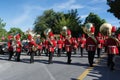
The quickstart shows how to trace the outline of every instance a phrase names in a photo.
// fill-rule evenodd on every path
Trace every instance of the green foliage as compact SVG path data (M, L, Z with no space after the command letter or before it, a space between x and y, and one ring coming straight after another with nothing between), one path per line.
M106 22L105 19L101 19L97 14L91 13L87 16L89 17L86 17L84 25L85 24L89 22L94 24L93 25L95 26L95 35L97 35L99 31L101 25Z
M7 34L7 32L4 28L6 24L6 22L5 24L1 18L0 19L0 41L2 41L2 37L6 38Z
M0 19L0 29L2 29L6 26L6 22L5 24L1 18Z
M44 11L43 15L37 17L37 19L35 21L34 26L35 24L34 31L36 32L43 35L43 31L47 28L51 28L53 32L53 33L58 34L60 34L61 30L63 26L67 26L72 32L73 37L74 36L78 36L78 35L81 31L81 27L80 26L81 24L80 17L78 17L77 8L76 10L72 10L65 14L61 12L55 12L51 9L49 10Z
M78 37L80 33L81 35L83 32L81 27L82 23L81 25L82 20L81 22L80 17L78 14L77 9L73 10L74 9L70 10L67 14L65 14L67 18L71 19L70 20L70 24L69 22L68 27L72 32L72 36L74 37Z
M120 0L107 0L107 6L108 4L110 8L107 10L108 12L113 13L113 14L116 18L120 19Z
M34 26L34 31L38 33L38 34L42 34L43 36L43 31L48 28L51 28L52 29L54 33L58 33L60 29L56 26L55 25L56 19L58 19L62 16L60 15L64 15L63 14L59 12L55 12L51 9L49 10L44 11L44 13L40 16L38 16L34 23L35 27Z
M119 26L116 32L116 34L120 34L120 28Z

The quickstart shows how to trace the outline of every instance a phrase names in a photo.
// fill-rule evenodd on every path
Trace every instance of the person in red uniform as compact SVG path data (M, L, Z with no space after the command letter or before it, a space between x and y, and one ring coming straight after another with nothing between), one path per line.
M45 53L47 57L48 55L49 52L48 51L48 44L49 46L48 37L45 41Z
M82 34L82 36L80 42L80 47L81 53L81 57L83 57L83 49L84 49L86 45L86 41L85 34Z
M42 52L42 42L41 42L37 45L38 49L38 55L41 56Z
M49 42L48 47L49 53L49 57L48 62L49 64L54 63L52 61L55 49L56 43L55 39L54 38L54 34L52 32L49 36L49 41L48 39Z
M22 49L22 45L20 39L21 35L19 34L17 34L15 38L16 38L16 58L17 56L16 61L20 62L18 61L20 61L20 56Z
M29 33L28 37L29 43L28 42L29 47L30 57L30 63L34 63L35 48L37 47L37 45L31 35Z
M97 46L98 44L97 49L97 57L100 58L100 54L103 47L103 43L104 43L101 33L98 33L98 37L97 35L96 38L98 43Z
M78 45L78 49L80 52L80 44L81 38L79 37L77 39Z
M115 36L115 32L116 30L115 26L113 26L111 31L112 33L110 37L108 37L107 41L106 39L106 43L108 50L107 48L108 57L107 62L107 66L110 67L110 70L114 70L114 67L115 63L113 61L114 56L118 54L119 52L118 48L119 44L118 40L117 39Z
M12 60L11 59L14 53L13 51L13 47L12 42L13 36L9 35L8 38L8 44L7 42L8 48L9 56L8 60Z
M60 37L58 41L57 40L58 48L58 52L57 56L60 57L61 55L62 50L63 46L62 35L60 35Z
M117 37L119 41L120 44L120 34L119 33ZM118 46L119 52L119 56L120 54L120 45Z
M74 54L76 54L77 53L78 43L76 38L72 38L72 43Z
M90 29L91 34L89 36L86 40L86 49L88 52L88 60L90 67L93 67L94 56L96 51L97 43L97 41L95 37L94 36L95 29L93 25Z
M67 58L67 63L70 64L72 60L71 59L72 46L72 44L71 31L69 30L67 30L67 35L65 41L65 47L67 54L68 60Z

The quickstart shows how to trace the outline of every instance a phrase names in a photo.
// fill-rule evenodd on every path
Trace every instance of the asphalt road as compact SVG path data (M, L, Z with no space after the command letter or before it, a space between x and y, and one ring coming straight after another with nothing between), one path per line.
M7 60L8 56L6 55L0 55L0 80L77 80L80 75L83 74L84 71L89 67L88 62L87 54L88 53L84 52L84 57L80 57L79 53L75 54L72 55L72 62L71 64L67 64L67 59L66 55L63 54L62 57L58 57L54 56L53 60L53 64L48 64L48 57L44 56L45 55L39 56L35 56L35 62L32 64L30 64L29 59L30 57L26 55L21 55L21 62L18 62L14 61L14 59L11 61L9 61ZM103 71L108 70L102 66L96 67L98 66L94 67L90 73L88 73L88 75L83 79L86 80L99 80L99 79L104 80L104 78L101 79L100 75L101 76L104 72L102 72L98 74L95 75L100 76L96 79L93 74L98 73L98 71L105 70ZM95 62L97 59L98 58L95 58ZM120 71L118 70L117 70L118 72ZM91 72L93 71L94 73ZM92 75L93 75L92 77L91 75ZM109 77L109 75L107 76ZM107 80L106 78L105 80ZM107 79L109 80L111 79ZM117 80L116 78L115 80Z

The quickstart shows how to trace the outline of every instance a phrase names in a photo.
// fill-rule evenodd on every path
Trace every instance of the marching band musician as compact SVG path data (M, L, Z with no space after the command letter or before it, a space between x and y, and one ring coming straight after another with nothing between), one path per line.
M93 66L94 57L97 45L97 41L95 37L94 36L95 29L93 25L94 24L91 24L90 33L88 36L89 36L86 40L86 49L88 52L88 60L90 67L94 67Z
M45 41L45 53L47 57L48 55L48 44L49 46L48 37Z
M34 59L35 51L36 46L37 46L34 40L35 39L33 39L31 34L28 34L29 45L28 43L29 47L30 57L30 63L34 63Z
M78 43L76 38L72 38L72 42L74 53L74 54L78 53L76 51L78 47Z
M20 56L22 49L22 45L20 39L21 35L19 34L18 34L15 36L16 40L16 58L17 56L16 61L20 62L18 61L20 61Z
M80 44L81 38L79 37L77 38L78 46L78 50L80 50Z
M67 33L65 41L65 48L67 52L67 56L68 58L67 63L70 64L72 60L71 61L71 56L72 52L71 54L72 50L72 44L71 31L69 30L67 30Z
M49 56L48 62L49 64L54 63L52 61L55 49L56 43L55 38L54 40L54 35L51 31L49 34L49 40L48 38L49 44L48 43Z
M80 42L80 47L81 53L81 57L83 57L83 49L85 48L86 42L85 34L82 34L82 36Z
M42 46L42 42L41 42L37 45L38 47L38 55L41 56L42 50L43 49Z
M41 53L42 47L42 42L41 44L40 37L42 37L38 34L37 33L36 38L37 50L35 53L35 55L39 55L40 57Z
M8 44L7 42L8 48L9 56L8 60L12 60L11 59L14 53L13 51L13 47L12 42L13 37L14 36L10 35L8 37Z
M118 54L119 54L118 45L119 47L119 42L117 38L115 37L115 33L116 29L115 26L112 26L111 33L112 31L111 36L110 35L106 41L106 44L108 49L107 50L108 55L107 66L110 67L110 70L114 70L114 67L115 63L113 61L114 56Z
M98 33L98 37L97 35L96 38L98 43L97 50L97 57L100 58L100 54L103 47L103 43L104 43L101 33Z
M63 47L63 43L62 38L63 38L61 34L60 37L58 41L57 40L58 48L58 52L57 56L60 57L61 55L62 49Z

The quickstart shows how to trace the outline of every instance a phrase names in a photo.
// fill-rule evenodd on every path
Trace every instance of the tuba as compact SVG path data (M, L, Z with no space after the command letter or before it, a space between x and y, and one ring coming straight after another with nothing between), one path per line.
M93 39L96 44L97 44L97 41L95 37L93 36L95 29L92 23L86 23L84 27L82 27L84 32L90 37Z
M88 36L92 35L91 34L91 29L93 26L93 24L91 23L87 23L87 25L86 23L84 27L82 27L84 32L89 35Z
M107 36L111 36L112 25L108 23L103 23L100 27L100 31L102 35Z

